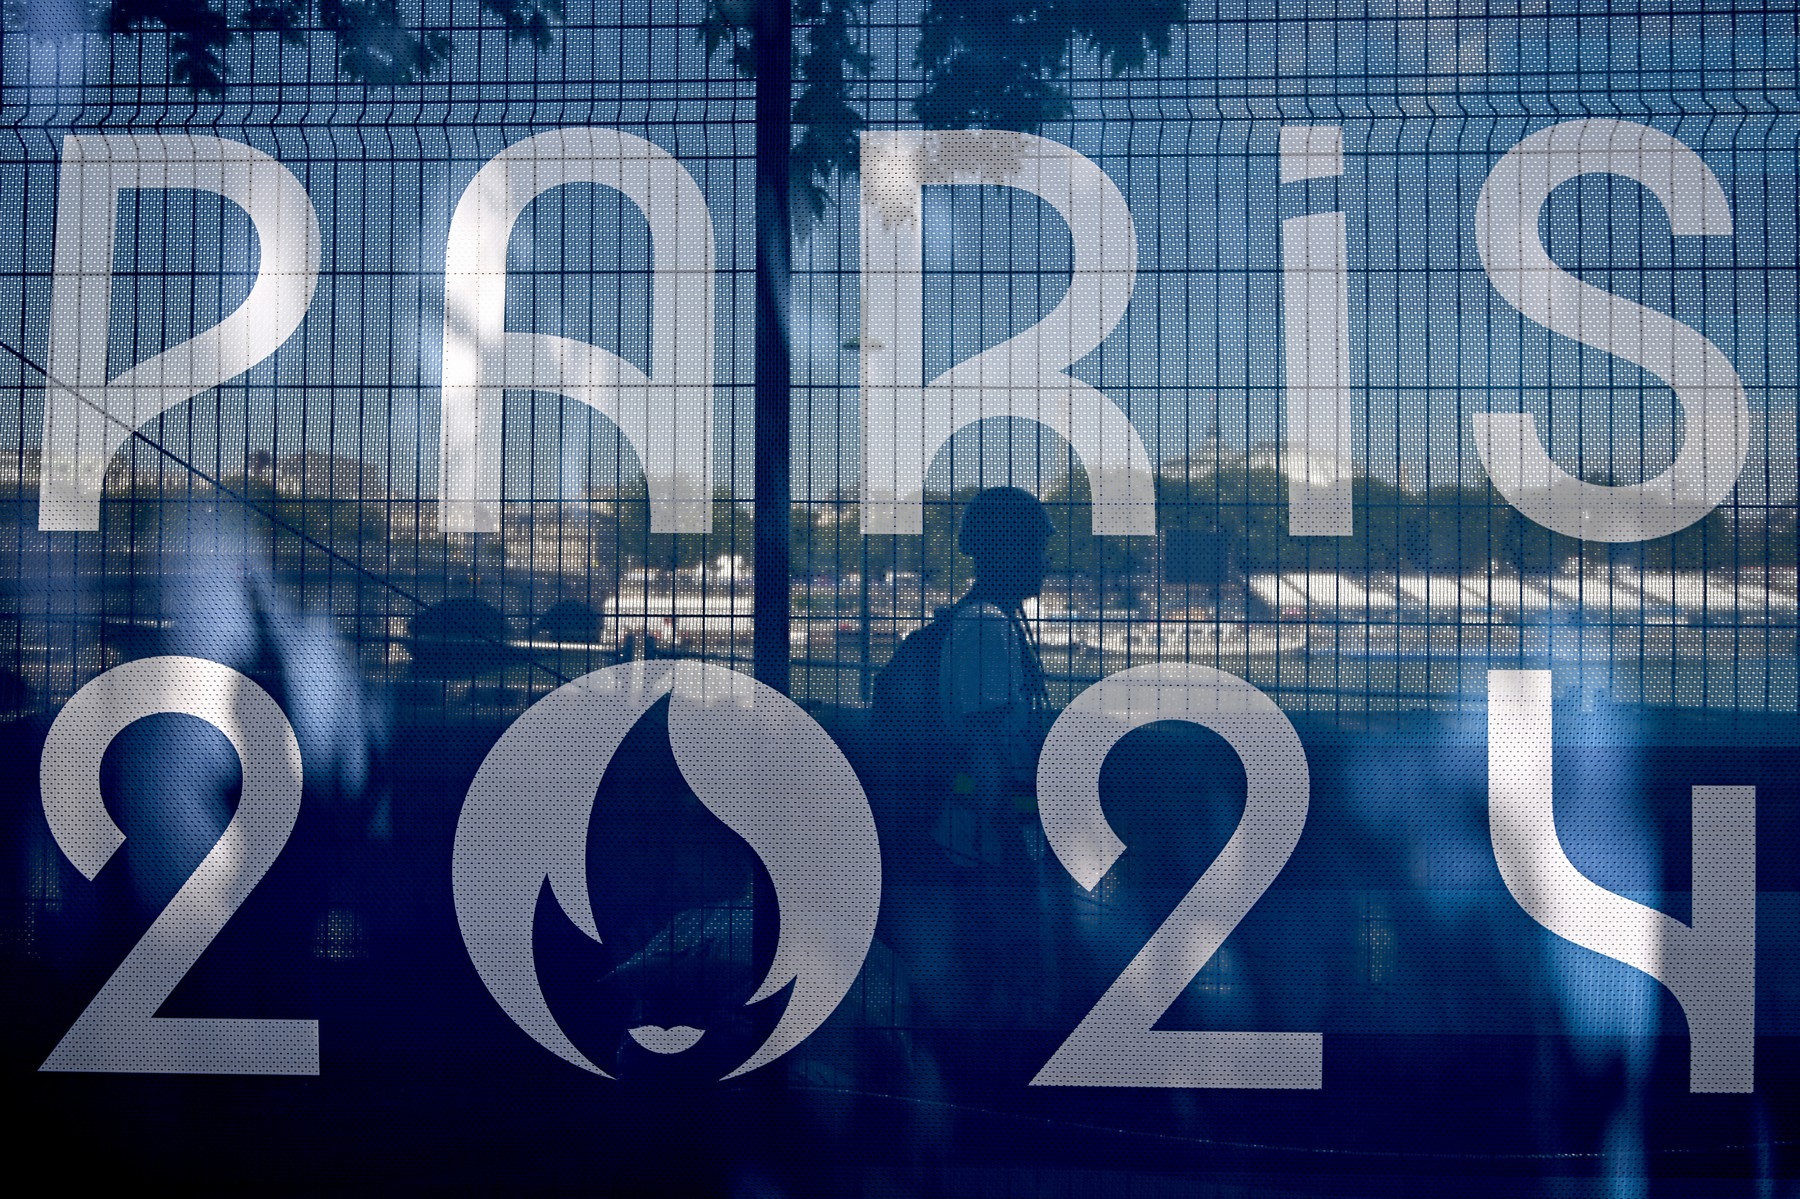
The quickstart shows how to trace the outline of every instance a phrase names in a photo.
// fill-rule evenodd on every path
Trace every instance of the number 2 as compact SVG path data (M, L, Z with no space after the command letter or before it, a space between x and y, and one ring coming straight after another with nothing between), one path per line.
M1131 1087L1317 1089L1322 1086L1322 1034L1306 1032L1156 1030L1154 1026L1279 874L1299 840L1309 805L1310 779L1304 749L1289 720L1265 693L1233 675L1195 664L1159 664L1122 671L1088 688L1055 720L1039 760L1039 807L1047 839L1067 872L1091 891L1126 848L1109 825L1099 803L1098 778L1107 753L1129 730L1157 721L1182 719L1224 736L1244 764L1248 787L1243 818L1217 858L1037 1075L1032 1085Z
M43 1071L317 1075L319 1071L318 1024L313 1020L164 1018L155 1013L261 879L286 843L297 819L302 793L302 763L297 739L279 705L251 679L220 663L187 656L161 656L121 664L84 685L59 713L47 736L40 767L43 803L50 828L64 855L91 880L126 839L105 809L100 787L101 762L108 746L127 726L147 716L166 713L189 714L214 726L230 741L240 760L243 787L237 809L212 850L169 902L44 1062Z

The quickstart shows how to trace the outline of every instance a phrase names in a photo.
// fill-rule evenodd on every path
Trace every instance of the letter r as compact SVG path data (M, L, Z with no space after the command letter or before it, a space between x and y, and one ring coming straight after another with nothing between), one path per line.
M1155 535L1155 482L1142 439L1119 404L1065 370L1098 347L1123 317L1134 285L1137 249L1132 217L1118 188L1096 163L1066 146L1031 135L1001 131L950 130L866 133L861 149L863 450L862 533L920 534L923 530L923 487L930 460L959 429L987 418L1012 417L1036 420L1068 441L1088 474L1093 496L1093 532L1102 535ZM928 381L924 378L922 186L994 183L1027 191L1050 204L1070 228L1075 253L1070 290L1038 324Z

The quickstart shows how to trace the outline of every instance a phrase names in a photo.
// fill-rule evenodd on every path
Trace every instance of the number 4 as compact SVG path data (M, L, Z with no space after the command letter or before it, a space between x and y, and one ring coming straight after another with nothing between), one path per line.
M1696 1093L1751 1093L1754 1089L1756 903L1756 801L1754 786L1693 786L1691 922L1684 922L1602 887L1581 873L1566 853L1556 828L1552 766L1552 672L1494 670L1489 673L1489 789L1490 836L1501 876L1516 901L1532 919L1557 936L1625 964L1657 980L1673 993L1687 1018L1691 1042L1690 1091Z

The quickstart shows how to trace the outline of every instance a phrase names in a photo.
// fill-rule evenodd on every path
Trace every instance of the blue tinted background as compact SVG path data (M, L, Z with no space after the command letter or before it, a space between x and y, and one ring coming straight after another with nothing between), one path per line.
M472 3L402 14L451 36L450 59L420 83L368 88L342 79L325 33L235 42L221 98L170 84L167 37L0 35L0 203L19 231L0 246L0 607L5 1053L21 1148L99 1175L294 1189L555 1187L632 1194L1792 1194L1800 976L1794 946L1797 165L1796 12L1771 6L1193 5L1143 71L1116 77L1081 43L1070 54L1068 113L1038 131L1095 159L1120 187L1137 223L1140 275L1124 322L1075 372L1126 408L1159 471L1158 539L1087 538L1086 484L1063 442L1023 422L967 429L931 465L925 538L860 538L858 181L839 176L793 242L792 693L839 739L871 790L884 845L884 919L861 980L828 1024L787 1058L734 1084L715 1083L766 1031L782 998L744 1010L774 946L767 875L681 781L654 713L626 744L602 783L588 850L603 944L592 945L546 896L536 926L540 976L564 1028L620 1082L583 1075L537 1047L488 997L463 950L450 897L450 841L469 780L506 724L567 678L643 654L695 656L750 669L755 242L753 85L700 45L701 4L571 6L549 49L513 42ZM1054 703L1118 669L1160 660L1213 664L1262 686L1296 721L1313 771L1312 811L1297 853L1162 1026L1323 1031L1322 1092L1050 1091L1026 1083L1222 846L1242 810L1242 772L1221 740L1170 724L1132 734L1106 764L1101 799L1130 850L1092 897L1047 868L1016 890L1055 947L1048 965L985 921L994 888L946 870L915 819L946 801L928 751L868 726L869 682L899 640L968 581L950 532L971 489L1011 481L1040 493L1063 531L1036 620ZM444 535L435 516L444 247L453 204L484 161L529 134L580 123L629 129L677 155L709 202L718 244L714 532L703 539L650 534L638 462L607 421L556 395L508 394L499 535ZM269 361L151 422L112 466L98 533L38 533L37 477L61 136L94 131L186 130L244 141L278 157L304 184L321 218L324 270L306 322ZM1565 467L1622 483L1663 469L1680 430L1672 395L1656 378L1523 320L1489 286L1474 252L1473 204L1492 163L1529 132L1586 115L1652 124L1698 151L1731 198L1733 236L1675 240L1655 199L1622 178L1584 178L1551 197L1540 234L1563 267L1702 330L1738 368L1754 419L1750 457L1729 501L1693 530L1643 546L1580 545L1519 521L1487 485L1468 432L1473 412L1532 411ZM36 763L51 718L80 686L114 664L159 652L217 658L263 682L296 725L308 779L299 825L279 861L164 1007L164 1014L318 1019L324 1063L318 1079L39 1075L37 1066L213 841L236 800L236 765L223 738L185 717L144 720L109 750L102 781L127 844L93 883L63 860L42 818ZM1754 784L1758 798L1757 1093L1690 1096L1683 1015L1660 986L1539 929L1505 892L1486 835L1485 679L1488 669L1551 669L1556 681L1558 828L1576 865L1604 886L1685 916L1691 785ZM1335 210L1347 216L1358 537L1286 537L1280 219ZM1050 208L1020 191L927 189L925 363L933 374L1033 324L1067 288L1071 241ZM508 326L587 340L647 364L649 240L643 216L606 190L573 186L537 199L511 238ZM259 257L244 214L207 194L132 192L121 202L109 344L118 370L215 323L249 292ZM847 92L869 128L916 128L918 8L875 3L854 24L873 65ZM1277 131L1295 123L1344 127L1345 176L1282 186ZM710 1039L681 1059L653 1060L620 1036L644 1020L706 1026ZM984 996L953 1018L922 981L948 964ZM633 955L696 914L708 936L645 962ZM1217 536L1217 568L1195 568L1168 529Z

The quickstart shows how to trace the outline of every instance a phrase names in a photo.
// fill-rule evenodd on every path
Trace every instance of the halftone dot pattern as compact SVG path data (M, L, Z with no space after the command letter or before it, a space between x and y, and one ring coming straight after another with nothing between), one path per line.
M422 4L8 3L0 30L0 504L0 1039L26 1153L130 1181L169 1177L212 1189L593 1191L625 1195L1771 1196L1793 1190L1800 1142L1796 500L1800 390L1800 17L1790 3L1560 0L797 0L784 123L753 27L770 9L731 0L423 0ZM998 614L971 719L885 724L876 699L889 662L971 590ZM1003 584L957 547L963 512L999 486L1036 495L1054 531ZM759 374L758 316L773 312L791 362ZM785 140L785 195L757 184Z

